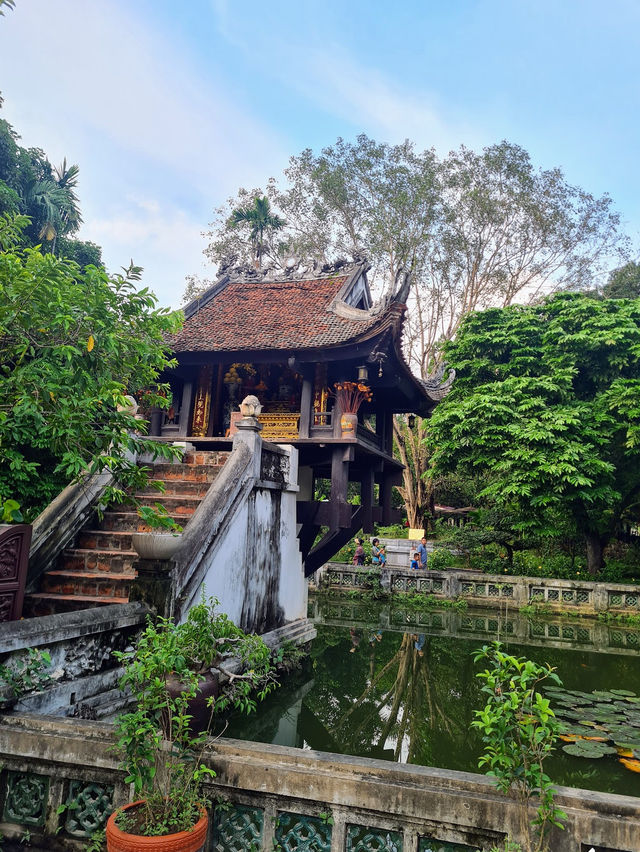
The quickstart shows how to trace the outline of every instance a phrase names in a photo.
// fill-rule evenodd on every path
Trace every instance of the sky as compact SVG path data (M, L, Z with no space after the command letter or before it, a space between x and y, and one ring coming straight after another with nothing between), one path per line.
M435 147L441 156L462 144L478 149L506 138L527 148L536 167L561 167L569 181L596 195L609 193L637 252L640 242L639 96L640 0L365 0L181 0L16 0L16 8L0 18L0 90L6 102L1 114L20 133L22 145L42 147L54 164L66 160L80 165L79 193L85 222L78 236L101 244L107 267L115 272L132 260L145 268L144 281L165 305L178 306L188 273L212 278L216 270L205 264L203 234L216 209L241 186L253 188L280 174L291 156L308 147L317 151L341 137L351 140L360 132L391 144L409 138L420 148Z

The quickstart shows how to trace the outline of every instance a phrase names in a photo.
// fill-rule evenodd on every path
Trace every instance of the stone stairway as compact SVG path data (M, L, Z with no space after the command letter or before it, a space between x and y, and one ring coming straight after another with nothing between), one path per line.
M39 591L25 596L24 616L38 616L70 611L108 604L127 603L129 599L129 586L136 576L133 564L139 558L132 547L131 536L134 531L149 531L133 507L120 504L110 506L99 523L96 515L78 534L72 546L61 553L56 566L41 575ZM152 468L151 479L161 481L166 489L164 494L151 486L137 493L136 497L142 505L162 504L177 523L184 528L223 466L229 452L197 452L186 453L181 463L158 463L144 465Z

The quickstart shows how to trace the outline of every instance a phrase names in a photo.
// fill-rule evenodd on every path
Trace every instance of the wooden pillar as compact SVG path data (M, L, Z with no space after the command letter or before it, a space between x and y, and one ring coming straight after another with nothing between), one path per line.
M305 371L302 384L300 410L299 433L299 438L308 438L310 434L310 429L312 413L313 397L313 382L308 376Z
M149 433L150 436L161 436L162 414L162 409L156 407L151 410Z
M383 472L380 487L380 500L382 507L382 525L391 525L392 495L392 479L388 472Z
M223 380L224 372L222 362L218 367L214 396L214 401L212 409L212 415L211 422L213 427L212 432L214 431L219 435L223 435L222 424L222 404Z
M187 436L189 433L191 414L191 407L193 388L193 383L190 381L184 382L181 402L178 435L181 437Z
M363 532L370 533L374 531L373 514L374 488L374 472L373 467L370 467L361 479L361 502L363 513Z
M340 438L342 434L342 431L340 421L342 413L342 409L340 403L339 398L334 398L334 404L332 418L333 433L333 437Z
M344 459L344 446L334 446L332 453L331 472L330 515L330 527L331 531L339 529L340 525L340 506L347 502L348 472L348 463Z

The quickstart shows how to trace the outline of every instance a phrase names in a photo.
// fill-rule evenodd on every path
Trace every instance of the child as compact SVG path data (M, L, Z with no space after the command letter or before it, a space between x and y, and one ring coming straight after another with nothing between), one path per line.
M410 568L413 570L418 570L419 568L419 553L414 551L413 558L411 561Z
M380 562L381 567L384 568L387 560L385 548L383 546L380 550L379 556Z

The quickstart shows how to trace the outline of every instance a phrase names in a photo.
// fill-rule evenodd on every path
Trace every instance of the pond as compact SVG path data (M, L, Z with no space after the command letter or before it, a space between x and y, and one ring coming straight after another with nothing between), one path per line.
M379 759L476 772L482 745L476 732L469 729L475 710L484 705L472 655L480 645L499 637L510 653L555 666L566 689L578 692L553 695L552 701L570 726L593 719L585 734L602 735L600 712L633 748L635 738L640 758L640 698L636 704L633 694L640 697L640 632L586 620L530 619L511 613L432 611L421 613L347 603L343 607L333 603L315 608L314 617L318 633L306 669L291 677L259 707L256 716L232 719L224 736ZM640 775L623 766L611 742L593 748L605 749L603 756L577 756L564 752L564 742L548 762L548 772L556 784L640 796ZM631 695L611 693L612 688ZM600 693L588 700L594 690Z

